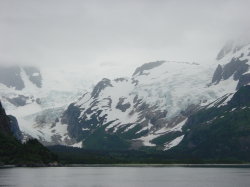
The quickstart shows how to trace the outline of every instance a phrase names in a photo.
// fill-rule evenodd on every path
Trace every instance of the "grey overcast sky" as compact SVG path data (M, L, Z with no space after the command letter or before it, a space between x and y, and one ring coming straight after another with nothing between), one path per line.
M130 72L142 63L158 60L169 60L192 61L207 63L215 59L217 52L227 40L237 37L248 32L250 27L250 0L244 0L98 0L0 0L0 64L23 63L31 63L39 66L54 67L83 67L95 69L99 69L98 73L102 74L102 70L107 72L109 68L115 67L122 73Z

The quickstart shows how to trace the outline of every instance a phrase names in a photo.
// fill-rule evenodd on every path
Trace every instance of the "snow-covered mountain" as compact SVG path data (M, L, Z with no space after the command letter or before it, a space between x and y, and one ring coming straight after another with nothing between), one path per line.
M180 143L185 136L183 129L190 116L205 108L219 107L227 104L239 88L250 83L250 45L246 42L231 43L225 45L218 55L215 63L207 64L201 64L193 62L158 61L144 64L136 69L130 77L117 78L112 80L105 78L96 84L91 91L83 90L91 85L86 83L80 78L80 74L74 73L54 71L41 71L33 67L13 67L7 75L0 78L1 100L8 113L17 117L21 129L25 135L37 138L46 145L60 144L95 149L135 149L149 147L167 151ZM6 72L6 70L0 68L0 71Z
M250 135L250 86L246 85L239 88L234 94L230 94L230 97L226 96L217 100L210 105L201 109L189 117L182 130L184 131L185 136L179 145L168 151L168 154L172 154L175 159L184 159L188 158L209 160L213 159L218 160L236 160L240 159L245 160L249 159Z
M249 43L245 42L238 42L240 43L233 42L235 43L231 42L226 45L223 48L218 55L217 60L218 58L218 65L214 74L212 81L213 84L218 84L225 81L229 80L233 85L237 83L236 89L238 89L242 86L248 84L250 81L250 70L249 68L250 64L249 59L250 61L250 41Z
M46 137L51 135L47 135L46 131L57 118L61 116L62 112L66 109L68 105L80 96L80 91L84 90L86 86L86 82L82 81L82 79L75 79L74 73L69 73L62 72L56 69L43 69L41 70L35 67L29 66L2 66L0 69L0 96L2 103L5 108L7 113L15 116L19 123L20 128L24 134L24 137L34 137L45 143L47 141Z
M75 102L70 105L55 125L67 129L70 138L79 143L74 145L97 149L118 149L137 148L143 146L155 147L160 149L167 150L177 145L182 139L184 135L182 128L189 116L202 108L207 107L220 98L225 102L227 97L233 94L240 87L249 83L249 60L250 46L246 42L244 45L234 44L231 46L241 46L229 49L225 46L222 51L226 48L226 52L220 52L217 59L217 63L210 63L213 65L204 65L196 63L184 62L162 61L158 61L145 64L137 68L131 77L119 78L112 80L103 78L93 89L92 92L87 92Z
M155 146L150 141L160 136L170 133L180 131L185 120L192 111L198 106L216 98L214 93L207 92L205 82L208 82L209 78L205 67L195 63L181 62L170 62L158 61L145 64L138 68L136 70L131 78L119 78L114 80L104 79L97 84L91 93L86 93L75 103L70 106L63 116L61 122L68 125L68 129L71 137L78 140L83 140L85 144L91 144L87 147L93 147L91 140L98 129L103 128L103 139L107 134L116 135L132 142L133 146Z

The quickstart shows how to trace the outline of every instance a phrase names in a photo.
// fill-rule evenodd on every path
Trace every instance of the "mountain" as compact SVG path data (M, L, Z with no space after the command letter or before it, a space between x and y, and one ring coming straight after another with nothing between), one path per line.
M202 111L215 106L221 102L225 104L231 100L234 94L243 87L249 84L249 69L250 47L249 43L240 41L241 42L230 42L223 47L217 56L217 60L208 64L201 64L193 62L159 61L146 63L136 69L131 76L113 79L104 78L95 85L92 90L86 91L75 82L79 79L66 77L66 72L57 75L56 71L47 72L41 71L39 75L41 79L41 87L30 80L29 75L37 75L37 72L25 73L25 68L21 67L20 76L25 86L7 86L0 80L1 96L5 108L17 118L25 138L32 137L36 138L45 145L66 145L98 150L114 150L145 149L169 151L181 144L187 136L185 128L189 124L192 117Z
M216 159L218 160L226 158L230 160L235 159L249 161L250 151L249 152L250 144L250 102L249 98L250 92L250 44L246 42L244 43L234 43L230 42L220 52L217 57L219 64L214 73L211 84L208 86L220 86L229 88L228 93L219 98L207 105L202 107L189 117L182 129L184 133L183 140L174 148L169 152L173 152L175 156L185 155L185 158L202 159Z
M16 120L13 116L7 116L4 109L0 102L0 165L3 164L29 164L27 165L33 164L37 165L38 164L48 164L57 161L57 160L56 156L35 139L31 139L26 142L22 144L20 141L21 137L21 132L20 132L18 124Z
M41 73L39 69L35 67L27 66L22 67L16 66L1 66L0 69L0 93L1 101L8 110L11 106L13 108L22 107L26 105L34 103L35 104L40 104L40 98L36 97L35 94L30 93L29 91L34 90L39 90L42 86L42 77Z
M248 84L250 47L247 43L240 45L236 43L231 45L234 47L224 47L218 55L217 68L210 65L202 65L197 63L166 61L159 61L147 63L137 68L131 77L119 78L112 80L105 78L95 85L92 91L84 93L77 101L71 104L55 124L55 128L64 128L68 134L66 141L70 139L74 142L79 142L73 145L90 149L102 149L106 150L127 149L139 149L147 147L166 151L178 145L186 135L182 128L192 115L213 103L218 99L230 96L243 86Z
M47 142L57 144L57 135L54 136L54 141L50 139L54 134L46 135L46 131L48 131L57 118L61 116L62 113L70 103L74 101L79 96L79 89L84 90L83 84L73 78L71 80L68 74L57 69L41 69L31 66L0 66L0 98L3 105L7 112L15 116L19 122L20 127L23 140L28 139L31 137L38 139L46 145ZM59 132L55 130L55 135Z
M23 136L20 130L17 120L14 116L8 115L6 115L6 113L0 102L0 129L2 133L3 134L5 135L12 134L17 140L21 141L23 138Z
M41 88L42 84L42 79L40 71L38 68L30 66L18 67L20 66L1 66L0 69L0 83L1 83L9 88L11 88L11 87L17 90L23 90L25 87L25 82L24 77L26 78L33 84L37 87Z
M235 159L249 161L250 151L250 86L242 86L234 95L215 101L213 105L209 105L190 116L183 128L185 135L180 144L172 150L178 157L185 154L185 158L205 159L209 160L214 159L220 160L221 159Z
M217 57L219 64L216 69L213 76L212 81L213 84L217 84L223 81L229 80L233 82L237 82L237 86L236 89L238 89L241 87L250 83L250 68L249 70L250 62L249 63L250 55L250 43L244 42L237 43L235 42L231 42L226 45L223 48L219 53Z
M83 142L83 147L95 149L123 149L138 148L144 146L156 147L162 150L166 148L164 144L168 141L178 138L182 139L183 135L181 128L191 113L196 111L201 105L205 105L223 95L227 93L227 89L222 93L216 85L208 87L207 85L210 81L210 75L212 70L208 67L196 63L182 62L157 61L145 64L135 70L132 77L128 78L119 78L112 80L104 79L97 84L92 91L86 93L74 103L70 105L56 125L62 126L66 126L70 137L80 144Z

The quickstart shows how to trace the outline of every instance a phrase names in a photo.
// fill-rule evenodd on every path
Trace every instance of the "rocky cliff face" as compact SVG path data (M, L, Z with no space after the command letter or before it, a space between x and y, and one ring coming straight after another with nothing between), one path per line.
M213 84L217 84L226 80L231 79L237 83L236 89L238 89L241 87L250 83L249 77L250 73L250 55L249 57L250 51L250 44L245 43L243 44L239 44L235 43L226 47L226 49L222 48L224 49L221 50L226 52L222 54L224 55L220 55L222 52L219 53L217 59L219 60L218 62L219 64L216 69L213 76L212 81ZM234 49L233 47L234 44Z
M0 103L0 132L4 134L5 135L12 135L16 137L16 139L21 141L23 137L21 136L23 136L19 128L18 123L15 117L14 116L10 116L6 115L5 109L2 106L1 101Z
M17 140L22 141L23 139L23 134L20 129L19 126L17 119L13 116L12 115L8 115L10 122L10 129L12 133L12 134Z
M0 131L4 134L11 134L10 121L9 117L6 115L4 108L3 109L1 102L0 104Z

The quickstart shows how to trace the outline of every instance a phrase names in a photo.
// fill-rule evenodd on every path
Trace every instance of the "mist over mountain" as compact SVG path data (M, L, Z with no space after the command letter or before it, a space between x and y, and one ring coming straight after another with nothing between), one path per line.
M0 93L2 119L0 130L19 143L35 139L45 146L69 146L74 151L73 147L93 151L141 151L160 152L169 156L183 159L182 155L186 155L190 158L207 159L220 159L231 158L249 161L249 105L250 65L249 2L243 0L237 1L216 1L202 2L195 0L189 2L175 1L119 1L109 0L104 2L94 1L77 1L71 2L63 0L59 3L55 1L39 1L25 0L21 3L16 0L11 1L3 0L0 4Z
M236 39L240 36L247 36L249 29L249 2L244 0L236 1L227 0L211 1L207 2L195 0L187 2L179 1L161 1L153 2L146 0L133 1L129 0L125 2L121 1L109 0L105 2L95 1L84 1L76 0L72 3L66 0L59 1L41 1L25 0L21 3L17 0L12 0L11 4L8 0L1 0L0 5L0 22L1 26L0 37L0 64L12 64L34 66L40 68L62 68L66 70L73 69L82 69L82 74L94 78L98 76L99 80L103 77L111 78L122 76L130 76L134 69L144 63L161 60L198 62L202 64L211 64L223 44L232 39Z
M239 90L250 83L248 78L249 70L249 59L250 47L246 40L243 44L241 40L228 43L218 52L217 59L209 65L196 62L174 61L158 61L146 63L136 68L130 77L123 77L112 79L104 78L93 86L79 88L81 84L74 84L80 80L70 79L71 88L67 89L65 79L58 79L52 76L45 78L46 74L39 73L41 87L35 83L29 78L30 74L25 71L24 67L14 67L22 73L17 74L14 70L13 76L9 73L10 77L18 77L14 82L23 82L23 87L14 87L2 81L2 101L8 111L18 118L24 139L31 137L39 139L44 145L65 145L90 149L105 150L121 150L150 148L165 151L170 150L185 140L187 127L194 116L207 108L223 106L230 102L233 95ZM45 83L46 78L49 83L55 82L54 86L48 87ZM33 70L40 71L33 67L29 68ZM36 72L31 75L38 76Z

